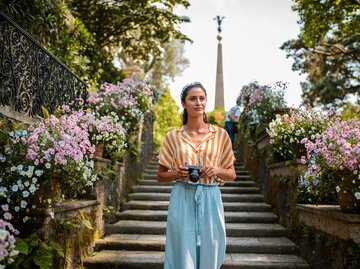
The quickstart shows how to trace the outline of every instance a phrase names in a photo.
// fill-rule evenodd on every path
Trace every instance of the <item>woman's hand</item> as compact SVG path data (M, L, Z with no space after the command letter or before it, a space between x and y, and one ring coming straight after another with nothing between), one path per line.
M200 178L209 178L214 177L217 182L218 182L220 186L223 186L225 183L225 181L219 177L219 173L220 173L222 169L218 167L212 166L204 166L201 170L202 173L201 174Z
M180 165L178 168L177 170L176 168L177 176L178 178L185 179L185 180L188 179L189 175L188 168L184 166Z

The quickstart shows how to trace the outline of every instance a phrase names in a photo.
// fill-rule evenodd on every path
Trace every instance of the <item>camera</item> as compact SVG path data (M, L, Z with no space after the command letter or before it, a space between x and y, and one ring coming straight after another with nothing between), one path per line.
M201 172L202 166L196 166L185 164L184 166L188 168L189 176L190 181L194 183L198 182L199 178L201 174Z

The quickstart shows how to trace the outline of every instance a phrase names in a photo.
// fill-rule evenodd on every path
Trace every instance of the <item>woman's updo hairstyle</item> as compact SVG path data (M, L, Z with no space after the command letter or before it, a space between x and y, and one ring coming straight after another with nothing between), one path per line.
M199 82L194 82L189 84L188 84L183 87L180 97L181 97L181 102L184 103L185 103L185 101L188 91L193 88L200 88L204 91L206 98L207 96L207 94L205 89L203 85ZM188 114L186 109L185 108L181 114L182 122L183 126L184 125L187 123L188 119ZM203 118L205 123L208 123L208 120L205 112L204 111Z

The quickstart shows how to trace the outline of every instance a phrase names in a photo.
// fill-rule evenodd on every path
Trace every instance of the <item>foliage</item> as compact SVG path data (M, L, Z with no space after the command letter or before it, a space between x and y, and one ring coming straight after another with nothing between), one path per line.
M81 1L59 0L40 0L36 1L22 0L0 0L0 8L17 23L38 40L83 79L87 80L91 87L95 87L96 83L107 81L114 82L123 79L125 75L114 65L114 60L120 57L125 62L129 60L140 63L161 61L161 56L166 44L173 40L190 40L179 31L177 26L184 22L190 21L187 17L179 16L172 12L177 5L188 7L190 3L186 0L167 0L159 2L155 0L149 1L116 0L112 1L97 1L87 0Z
M123 155L123 151L126 146L126 134L124 129L121 124L119 116L113 111L106 115L102 116L98 113L89 112L92 116L92 120L88 122L89 127L90 139L93 144L97 145L101 144L104 145L105 151L114 159L118 159L114 157Z
M166 133L173 129L181 127L182 122L179 113L179 108L174 99L172 98L168 89L166 89L162 94L158 101L154 107L153 111L155 116L154 127L154 142L155 150L159 150L160 148Z
M360 67L359 47L360 37L358 30L360 27L360 15L359 11L360 5L359 1L352 1L346 0L332 1L294 0L295 4L292 9L298 12L300 19L301 31L297 39L288 41L283 44L281 48L287 52L287 57L291 57L294 59L293 70L298 70L307 75L306 81L302 83L303 95L304 102L312 105L319 104L330 104L337 100L345 100L351 94L359 94L360 88L360 81L359 77Z
M341 118L344 120L348 120L353 118L354 119L359 121L360 119L360 104L356 104L348 103L343 106L341 114Z
M19 234L19 231L14 228L10 222L13 217L11 213L9 212L9 208L8 204L2 204L0 210L1 215L0 220L0 268L3 269L8 265L13 264L14 260L19 253L15 246L16 240L14 236Z
M360 121L351 120L343 121L338 117L333 124L329 127L313 142L306 138L301 141L305 146L307 153L302 159L303 163L309 162L308 169L304 176L302 184L308 186L309 191L315 191L315 193L323 186L327 185L333 187L334 182L339 181L351 182L355 185L350 191L355 202L359 205L360 195L360 175L359 171L360 155ZM339 187L335 190L339 192Z
M306 107L302 109L291 110L289 114L281 115L277 114L275 119L271 122L269 124L267 131L270 137L270 142L272 145L272 149L274 153L276 161L293 160L291 159L299 158L305 154L305 146L299 142L306 137L311 141L315 142L315 139L318 139L323 131L332 124L331 118L334 113L324 110L314 108Z
M83 192L85 186L92 186L97 179L93 171L94 165L93 161L89 159L94 151L94 147L89 140L89 132L87 123L88 117L84 111L80 110L57 117L52 115L48 118L31 125L25 130L17 131L9 133L9 144L7 145L5 153L0 164L2 168L0 175L1 181L7 183L2 185L5 189L1 200L5 199L11 202L12 208L17 212L30 206L29 200L42 184L46 184L52 180L57 175L61 175L61 181L58 182L62 187L64 198ZM47 201L49 204L53 201Z
M133 78L129 78L124 80L116 85L109 83L102 84L98 91L91 95L89 99L90 107L101 116L105 116L114 111L118 115L121 124L127 134L132 134L137 132L140 124L144 121L145 114L149 113L152 105L154 93L147 83L139 79Z
M261 85L256 81L255 81L243 86L237 99L237 105L243 107L243 109L239 119L239 126L240 135L244 137L252 150L253 157L256 157L256 140L264 134L267 126L273 117L273 113L276 108L285 106L284 92L287 84L279 82L274 85Z
M53 259L54 255L64 256L63 252L60 245L53 241L47 243L41 240L36 234L32 234L27 238L24 239L16 238L16 248L20 253L14 262L14 263L9 266L9 269L25 269L30 268L51 269L53 264Z
M160 55L153 59L150 63L146 62L143 66L143 68L147 74L149 81L154 87L158 89L162 92L166 90L169 86L170 81L173 81L176 76L181 74L189 65L189 60L183 56L184 52L184 43L177 40L173 40L168 43L164 44L164 52Z
M216 109L210 112L207 112L207 117L211 125L212 124L220 127L224 127L226 113L224 108L216 108Z
M272 117L272 113L275 109L280 107L284 107L286 103L284 97L284 92L286 88L286 83L278 82L273 85L260 85L256 80L247 85L243 86L239 95L237 99L237 105L242 106L244 116L248 118L250 124L266 124L270 122Z

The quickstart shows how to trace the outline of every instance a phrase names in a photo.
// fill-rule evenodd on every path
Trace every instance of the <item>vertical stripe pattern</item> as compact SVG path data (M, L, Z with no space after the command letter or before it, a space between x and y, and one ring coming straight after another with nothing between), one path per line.
M209 134L205 135L198 148L192 143L191 139L184 130L184 127L168 132L165 137L158 157L160 164L166 167L170 170L175 170L181 165L186 164L200 166L215 166L227 169L233 165L235 159L232 148L230 139L226 131L222 128L211 125ZM205 178L197 183L207 184L211 184L215 182L215 178Z

